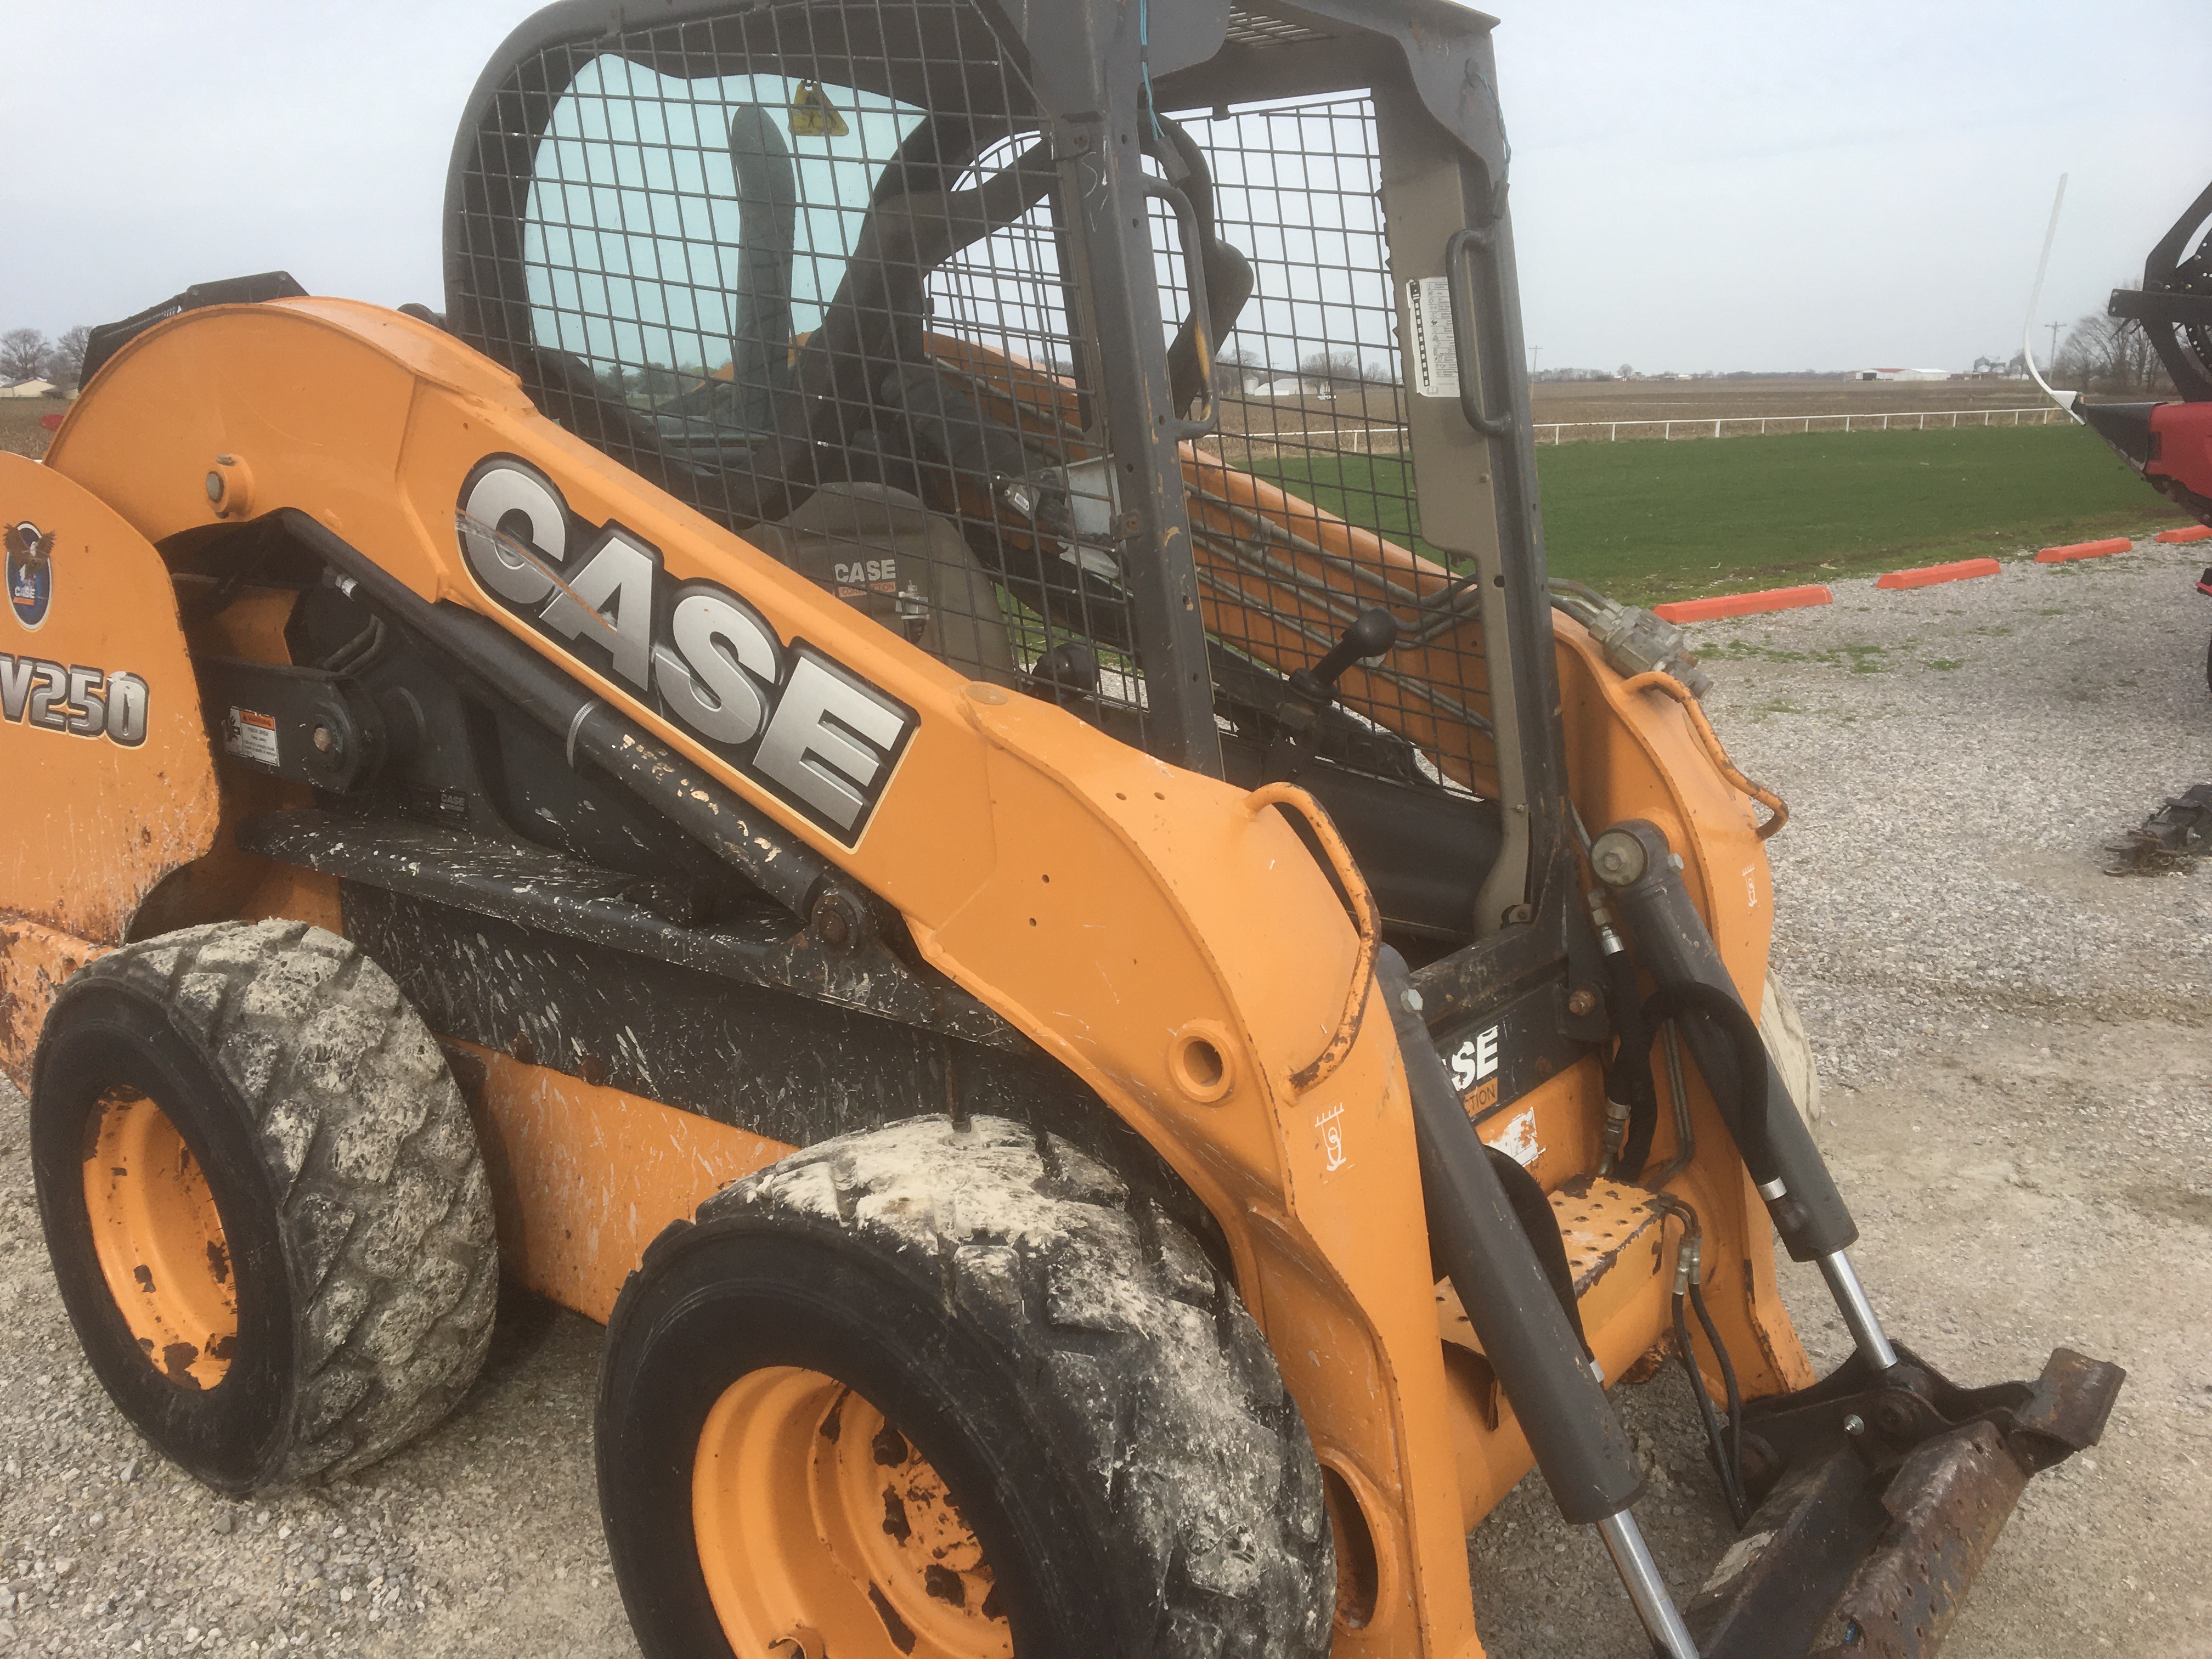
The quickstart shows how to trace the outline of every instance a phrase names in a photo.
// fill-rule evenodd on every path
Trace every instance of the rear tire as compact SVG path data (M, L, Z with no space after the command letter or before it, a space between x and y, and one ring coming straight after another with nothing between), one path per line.
M434 1040L382 969L343 939L295 922L199 927L124 948L78 972L55 999L33 1063L30 1134L41 1220L64 1301L92 1367L118 1406L163 1454L217 1490L241 1495L366 1465L436 1424L465 1393L482 1364L497 1294L497 1262L489 1194L470 1117Z
M1820 1082L1814 1050L1798 1008L1786 988L1770 974L1765 979L1758 1025L1759 1035L1791 1097L1792 1103L1809 1131L1821 1115Z
M1236 1294L1192 1238L1076 1149L1003 1120L923 1118L820 1144L734 1186L658 1239L622 1294L610 1326L597 1419L602 1516L633 1627L648 1659L771 1653L783 1659L975 1659L1011 1653L1023 1659L1303 1659L1328 1651L1337 1586L1319 1463L1263 1338Z

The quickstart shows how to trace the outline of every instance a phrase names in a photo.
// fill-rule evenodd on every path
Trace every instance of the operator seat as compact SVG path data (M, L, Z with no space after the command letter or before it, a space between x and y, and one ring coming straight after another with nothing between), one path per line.
M742 533L755 545L969 678L1012 689L1018 672L995 586L955 526L908 492L878 483L856 482L820 486L801 506L779 520L755 525Z

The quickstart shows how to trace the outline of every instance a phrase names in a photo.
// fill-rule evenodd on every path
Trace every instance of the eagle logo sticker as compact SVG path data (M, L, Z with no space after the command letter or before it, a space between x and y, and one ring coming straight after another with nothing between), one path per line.
M9 525L5 531L5 580L9 604L17 619L27 629L35 630L44 623L50 610L53 590L52 556L56 540L54 532L41 533L36 526L27 521Z

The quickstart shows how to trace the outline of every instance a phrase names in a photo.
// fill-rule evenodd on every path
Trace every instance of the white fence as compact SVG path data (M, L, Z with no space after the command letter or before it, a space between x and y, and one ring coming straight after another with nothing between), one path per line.
M1961 426L2040 426L2067 418L2055 405L2046 404L2028 408L1701 417L1535 423L1534 429L1537 443L1569 441L1566 433L1580 434L1575 441L1603 441L1674 440L1679 428L1682 438L1740 436L1834 431L1954 429ZM1253 447L1285 447L1323 453L1370 454L1402 453L1406 427L1392 424L1221 433L1206 441L1210 445L1218 440ZM1333 445L1316 441L1330 439L1343 441Z
M1623 430L1658 428L1661 440L1672 440L1676 428L1683 428L1685 437L1756 435L1791 432L1912 429L1954 429L1961 425L2042 425L2068 417L2053 404L2022 409L2000 409L1682 418L1654 420L1539 423L1534 428L1537 441L1563 442L1567 430L1595 434L1602 428L1607 441L1618 441Z
M1403 453L1406 426L1395 422L1390 424L1237 432L1220 431L1200 441L1203 446L1224 441L1249 447L1279 447L1325 453L1351 453L1365 454ZM1311 441L1334 439L1350 441L1332 445ZM1377 443L1377 434L1381 434L1389 441Z

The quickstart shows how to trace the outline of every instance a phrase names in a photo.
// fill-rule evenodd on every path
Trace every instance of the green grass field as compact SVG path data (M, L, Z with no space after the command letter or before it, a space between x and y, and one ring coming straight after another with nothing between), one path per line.
M1576 443L1537 451L1550 569L1625 599L1640 602L1850 575L1979 556L2009 557L2053 543L2148 532L2190 520L2170 507L2087 430L2056 427L1705 440L1667 443ZM1288 488L1397 539L1407 536L1406 463L1387 456L1277 462L1266 468Z

